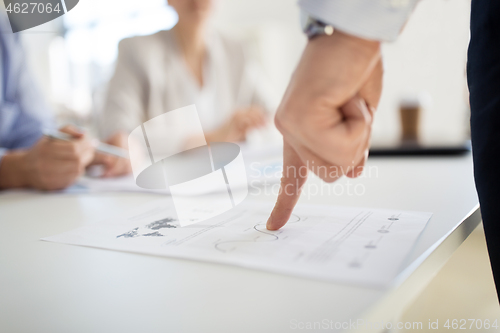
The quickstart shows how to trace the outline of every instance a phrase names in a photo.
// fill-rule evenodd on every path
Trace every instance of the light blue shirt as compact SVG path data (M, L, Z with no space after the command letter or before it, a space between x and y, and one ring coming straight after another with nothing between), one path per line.
M0 12L0 163L3 155L9 150L31 147L42 136L44 128L54 128L51 111L34 81L27 67L27 61L18 34L12 33L5 12Z

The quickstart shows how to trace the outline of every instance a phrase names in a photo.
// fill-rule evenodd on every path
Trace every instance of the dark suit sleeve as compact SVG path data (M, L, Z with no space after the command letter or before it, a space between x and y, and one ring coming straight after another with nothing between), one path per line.
M473 0L471 12L471 40L469 45L467 70L471 110L471 136L473 148L474 173L489 253L498 294L500 287L500 0Z

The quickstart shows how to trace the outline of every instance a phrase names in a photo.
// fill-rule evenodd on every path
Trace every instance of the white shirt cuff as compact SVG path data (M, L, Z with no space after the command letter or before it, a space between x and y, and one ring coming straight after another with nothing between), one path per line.
M419 0L299 0L299 5L303 11L316 19L329 24L338 29L346 33L359 37L372 40L385 41L395 41Z

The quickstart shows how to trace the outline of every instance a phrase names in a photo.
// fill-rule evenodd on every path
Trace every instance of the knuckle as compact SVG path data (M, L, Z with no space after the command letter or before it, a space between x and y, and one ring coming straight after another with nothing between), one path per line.
M295 132L296 127L297 128L296 124L297 122L295 118L289 113L285 114L282 110L276 113L274 120L274 121L276 128L283 134L286 132Z
M275 126L281 134L282 133L283 133L284 128L283 127L283 122L281 118L278 113L277 113L275 117L274 118L274 122Z

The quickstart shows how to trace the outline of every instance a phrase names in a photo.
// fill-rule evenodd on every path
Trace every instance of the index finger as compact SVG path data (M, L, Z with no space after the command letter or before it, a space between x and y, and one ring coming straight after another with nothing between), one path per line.
M267 222L266 226L268 230L278 230L287 223L300 196L301 190L307 179L307 175L308 171L306 166L294 149L287 141L284 141L283 166L283 176L281 180L280 192L278 196L276 204Z

